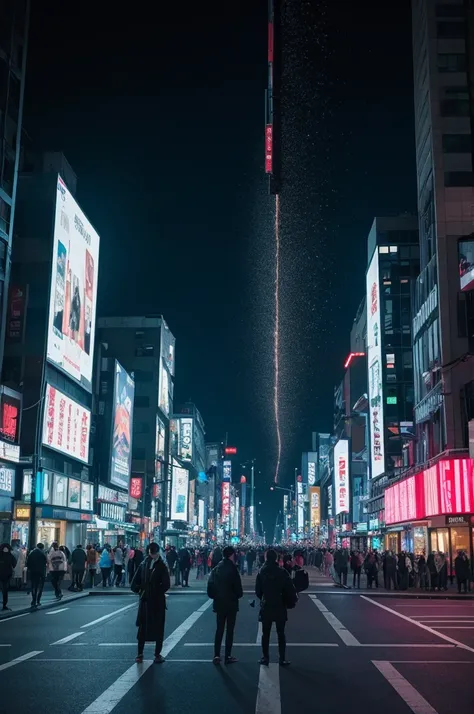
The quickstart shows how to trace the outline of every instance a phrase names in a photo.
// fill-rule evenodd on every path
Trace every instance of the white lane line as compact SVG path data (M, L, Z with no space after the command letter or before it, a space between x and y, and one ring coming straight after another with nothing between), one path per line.
M338 643L286 643L286 647L339 647ZM213 647L215 643L208 642L206 643L184 643L184 647ZM232 647L258 647L262 645L259 643L244 643L234 642ZM270 642L270 647L277 647L279 644Z
M12 660L6 663L0 665L0 671L5 670L22 662L34 657L42 653L44 651L33 651Z
M68 607L64 607L66 608L62 608L49 611L45 612L46 615L54 615L60 613L69 609Z
M413 664L463 664L474 665L474 661L465 660L461 661L445 660L446 661L440 660L391 660L391 663L394 664L398 663L400 664L404 664L408 663Z
M391 644L381 644L377 643L371 644L362 644L362 643L358 645L361 647L375 647L398 648L436 648L453 648L456 646L453 644L418 644L420 643L414 644L397 643Z
M13 645L9 644L0 644L0 647L10 647Z
M436 628L439 629L446 630L444 629L464 630L473 630L474 628L474 627L458 626L450 626L436 625Z
M445 624L449 624L460 623L466 625L473 624L473 622L468 620L449 620L441 619L442 618L435 620L419 620L418 622L424 623L430 625Z
M81 625L81 630L87 628L104 621L120 613L130 609L137 606L138 601L131 604L121 608L88 623L82 626Z
M50 644L53 645L60 645L65 644L82 635L86 633L83 632L76 632Z
M361 598L374 605L412 624L414 624L418 627L430 633L435 636L455 645L455 646L469 651L474 653L474 648L468 646L449 636L444 634L401 613L368 597L361 595Z
M414 714L439 714L429 703L398 671L390 662L384 661L371 661L404 701Z
M153 660L147 660L140 664L134 664L127 670L93 702L81 713L83 714L108 714L114 709L146 671L153 664ZM208 600L205 604L193 613L175 630L168 637L165 641L162 650L162 655L165 657L175 647L188 631L209 607L214 601Z
M0 619L0 623L5 621L9 621L22 617L28 616L32 613L27 612L29 613L24 613L17 615L16 615L9 617L1 617Z
M448 619L454 619L459 618L469 620L474 620L474 616L470 615L454 614L449 614L439 613L441 614L423 615L412 615L412 618L416 620L425 620Z
M310 598L337 634L347 646L358 646L361 644L353 634L347 630L347 629L325 606L316 596L312 595Z
M279 675L279 665L272 663L267 666L260 666L260 670L256 703L255 714L281 714L280 682Z
M260 621L258 624L257 636L256 637L256 644L260 644L261 643L262 635L262 624Z

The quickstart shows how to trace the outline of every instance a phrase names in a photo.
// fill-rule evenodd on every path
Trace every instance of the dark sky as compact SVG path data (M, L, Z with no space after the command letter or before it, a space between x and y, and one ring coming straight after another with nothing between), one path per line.
M272 406L273 254L273 199L269 198L263 168L264 91L266 84L267 1L162 3L156 20L137 6L122 12L116 3L69 3L33 3L24 124L30 147L63 151L78 176L78 200L101 236L98 315L163 313L177 339L176 400L193 399L203 414L210 440L223 438L226 431L243 458L257 457L261 471L259 497L264 497L264 519L274 518L275 503L269 496L275 453ZM333 386L341 379L351 323L363 293L367 236L373 216L415 210L410 1L290 0L285 1L282 229L282 417L284 444L282 482L289 482L302 450L310 448L311 430L331 430Z

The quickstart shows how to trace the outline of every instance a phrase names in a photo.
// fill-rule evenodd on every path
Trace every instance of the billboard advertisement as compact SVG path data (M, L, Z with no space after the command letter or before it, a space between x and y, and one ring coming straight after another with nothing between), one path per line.
M193 452L193 418L181 418L179 421L179 456L184 460L192 460Z
M311 528L313 529L320 526L321 520L321 510L320 503L321 505L320 494L320 487L316 487L312 486L314 487L310 487L310 514Z
M232 479L232 465L231 461L227 460L223 460L223 480L227 481L231 481Z
M187 470L180 467L173 466L172 484L171 493L171 509L170 520L187 521L188 519L189 480L189 475Z
M298 532L303 531L304 529L304 500L303 485L302 481L297 481L297 493L296 491L297 499L297 528Z
M162 412L168 417L170 413L170 400L171 384L170 386L171 379L168 371L164 363L163 358L160 361L159 388L159 394L158 405Z
M131 498L138 500L142 498L143 492L143 477L132 477L130 481L130 494Z
M161 340L161 356L168 369L171 376L175 376L175 339L164 319L162 319Z
M230 514L230 491L231 485L229 481L222 481L222 509L221 518L223 524L229 522Z
M337 515L341 513L349 511L349 443L347 439L341 439L336 444L334 448L334 463L335 485L336 504L335 513Z
M119 363L115 361L114 397L113 410L113 426L110 468L110 484L121 488L128 489L131 469L132 439L133 427L134 381Z
M44 405L42 443L48 447L87 464L89 460L89 445L91 414L87 408L79 404L49 384L47 384Z
M385 469L384 428L383 395L383 376L381 338L381 321L379 275L379 260L378 249L376 248L367 273L366 284L367 306L367 339L368 373L370 432L371 477L374 478L383 474Z
M19 343L23 342L23 336L26 322L25 318L27 309L27 286L19 286L11 285L9 291L5 339L8 344Z
M464 240L459 242L458 247L460 286L461 291L469 291L474 289L474 240Z
M96 314L99 249L99 236L86 217L60 177L58 175L54 227L51 284L48 326L47 359L90 391L92 377Z

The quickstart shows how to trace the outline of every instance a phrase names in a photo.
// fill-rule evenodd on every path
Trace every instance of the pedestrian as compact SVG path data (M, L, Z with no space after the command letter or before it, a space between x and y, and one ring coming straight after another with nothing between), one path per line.
M72 552L71 557L72 579L71 585L68 589L72 591L76 589L82 592L83 588L83 583L87 559L87 555L81 544L78 544Z
M179 567L181 579L182 587L189 587L188 583L190 570L191 566L191 556L189 550L185 547L180 549L178 555Z
M353 573L353 588L356 589L356 581L357 583L357 588L360 589L360 582L362 566L363 562L363 558L360 552L354 551L351 556L350 562L350 566Z
M130 585L132 581L134 576L135 570L135 559L134 561L135 552L134 548L130 547L129 551L129 555L127 565L127 566L128 581Z
M378 566L377 557L374 552L370 551L367 555L364 562L364 566L367 578L367 586L371 589L374 582L377 589L378 587Z
M220 547L216 546L214 549L212 553L211 562L211 570L215 568L221 561L223 557L222 551Z
M392 551L387 551L383 563L384 583L386 590L391 590L392 583L394 590L398 590L397 577L397 559Z
M97 568L97 553L94 547L89 544L86 551L87 557L87 565L88 571L90 578L90 585L91 589L94 588Z
M458 589L458 593L461 593L462 586L464 588L464 592L467 593L469 589L469 577L470 573L469 560L465 552L461 550L458 553L457 557L455 558L454 565Z
M24 577L24 572L26 561L26 549L20 545L16 549L12 549L12 553L16 559L16 563L12 577L14 578L15 586L20 591L22 588Z
M247 571L249 576L252 576L253 564L254 564L256 555L254 550L253 549L249 549L246 556L247 566Z
M131 590L140 596L139 605L136 623L138 629L137 636L138 644L137 663L143 663L145 642L155 642L155 649L154 662L161 665L165 660L161 653L164 639L166 604L165 593L170 589L170 578L168 569L161 556L158 543L152 542L149 547L149 553L137 570L131 585Z
M105 589L109 583L109 579L111 571L112 564L110 555L110 551L108 547L104 546L102 550L99 562L99 565L102 577L102 585Z
M269 666L269 646L272 626L275 622L277 632L279 653L279 662L282 667L290 664L286 659L286 645L285 628L287 620L287 609L292 608L296 605L298 597L290 576L285 568L280 568L277 561L277 552L271 548L266 555L266 562L258 574L256 579L255 592L260 601L260 612L259 619L262 624L262 657L259 664Z
M61 589L61 582L67 570L67 562L65 553L60 549L57 542L53 542L48 558L50 574L51 574L51 580L57 599L61 599L63 596Z
M213 600L213 609L216 614L217 623L214 646L214 654L213 663L217 665L221 662L221 648L224 631L226 631L225 652L225 664L232 664L238 661L232 655L233 637L237 614L239 607L239 599L243 597L243 592L241 578L235 562L236 558L236 552L232 546L226 546L223 551L223 558L220 562L211 572L208 582L207 591L208 597Z
M17 561L17 560L12 551L12 549L9 543L3 543L0 547L0 578L3 600L3 611L8 611L12 609L8 607L8 598L9 584L13 574Z
M40 606L46 576L47 560L46 554L44 552L44 544L40 542L29 554L27 558L26 565L31 586L31 590L32 598L31 607L35 608Z
M114 564L115 586L120 587L122 579L123 565L123 550L119 544L114 550Z

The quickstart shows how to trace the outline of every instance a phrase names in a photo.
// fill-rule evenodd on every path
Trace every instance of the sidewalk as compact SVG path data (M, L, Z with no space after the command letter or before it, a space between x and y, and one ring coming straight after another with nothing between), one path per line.
M27 594L27 590L24 589L20 591L10 590L8 597L8 606L12 611L2 611L0 608L0 621L6 619L31 612L31 594ZM64 604L88 596L89 591L77 592L71 592L63 589L63 598L59 601L55 596L51 584L46 582L41 600L41 605L38 610L48 609L58 605L59 603Z

